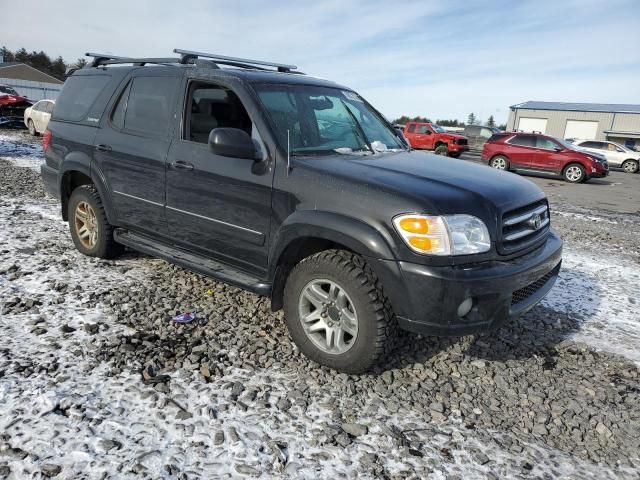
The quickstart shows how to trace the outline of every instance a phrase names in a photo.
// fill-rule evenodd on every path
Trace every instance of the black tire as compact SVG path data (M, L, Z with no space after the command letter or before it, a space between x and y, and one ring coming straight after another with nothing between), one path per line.
M489 165L491 167L495 169L507 171L510 169L510 165L509 160L505 157L501 155L497 155L490 160Z
M461 156L461 152L451 152L453 153L449 153L449 156L453 158L457 158L456 159L460 157Z
M327 250L306 258L293 268L287 280L284 293L284 312L290 335L295 343L306 357L318 363L342 372L356 374L366 372L391 350L396 333L396 321L390 305L383 292L379 281L373 271L360 256L343 250ZM304 288L311 282L326 279L334 282L350 297L357 320L357 333L350 348L344 353L329 353L322 350L310 339L302 325L299 308Z
M39 134L35 128L34 121L33 123L32 119L28 119L27 124L29 133L34 136L38 136Z
M68 204L68 219L71 236L76 247L80 252L88 256L103 258L112 258L122 253L124 249L123 246L115 242L113 235L114 227L109 224L102 201L94 185L81 185L74 190L71 195ZM76 216L76 209L81 202L88 204L91 208L95 215L96 240L94 245L90 247L83 243L78 232L79 228Z
M571 163L566 166L563 171L563 177L567 182L572 183L581 183L587 180L587 176L585 168L581 165L577 163ZM580 172L578 173L574 172Z
M448 149L449 148L445 145L440 145L435 148L434 153L437 155L447 156L449 154Z
M639 163L637 160L629 159L630 160L626 160L622 163L621 167L625 172L626 173L638 173L639 169Z

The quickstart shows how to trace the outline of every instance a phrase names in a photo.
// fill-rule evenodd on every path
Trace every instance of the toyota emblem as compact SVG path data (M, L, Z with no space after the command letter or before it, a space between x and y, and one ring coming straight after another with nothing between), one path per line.
M535 230L541 229L540 228L542 223L542 219L540 215L539 214L535 214L535 215L531 217L529 221L529 225Z

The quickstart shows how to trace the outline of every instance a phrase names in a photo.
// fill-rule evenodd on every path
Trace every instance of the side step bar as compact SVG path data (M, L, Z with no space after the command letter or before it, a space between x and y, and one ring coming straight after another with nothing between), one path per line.
M147 236L131 232L125 229L117 228L114 232L114 239L119 243L146 254L161 258L169 262L215 279L253 292L265 296L271 296L271 284L263 282L259 279L228 265L216 261L155 240Z

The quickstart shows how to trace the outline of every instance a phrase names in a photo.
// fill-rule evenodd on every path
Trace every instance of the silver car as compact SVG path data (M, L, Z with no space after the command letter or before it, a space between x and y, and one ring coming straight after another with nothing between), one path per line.
M609 141L583 140L576 139L573 142L576 147L586 151L603 155L611 166L620 167L627 173L636 173L639 171L640 157L640 152L635 151L617 143Z
M25 110L24 115L24 122L30 133L35 136L45 131L49 122L55 104L55 100L41 100Z

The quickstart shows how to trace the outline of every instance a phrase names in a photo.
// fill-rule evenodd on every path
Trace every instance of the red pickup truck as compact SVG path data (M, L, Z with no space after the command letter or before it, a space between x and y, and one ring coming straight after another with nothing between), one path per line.
M437 124L416 122L410 122L405 125L403 132L410 144L412 148L419 149L434 150L434 153L440 155L447 155L451 157L457 158L465 151L469 150L468 143L468 139L464 136L447 132Z

